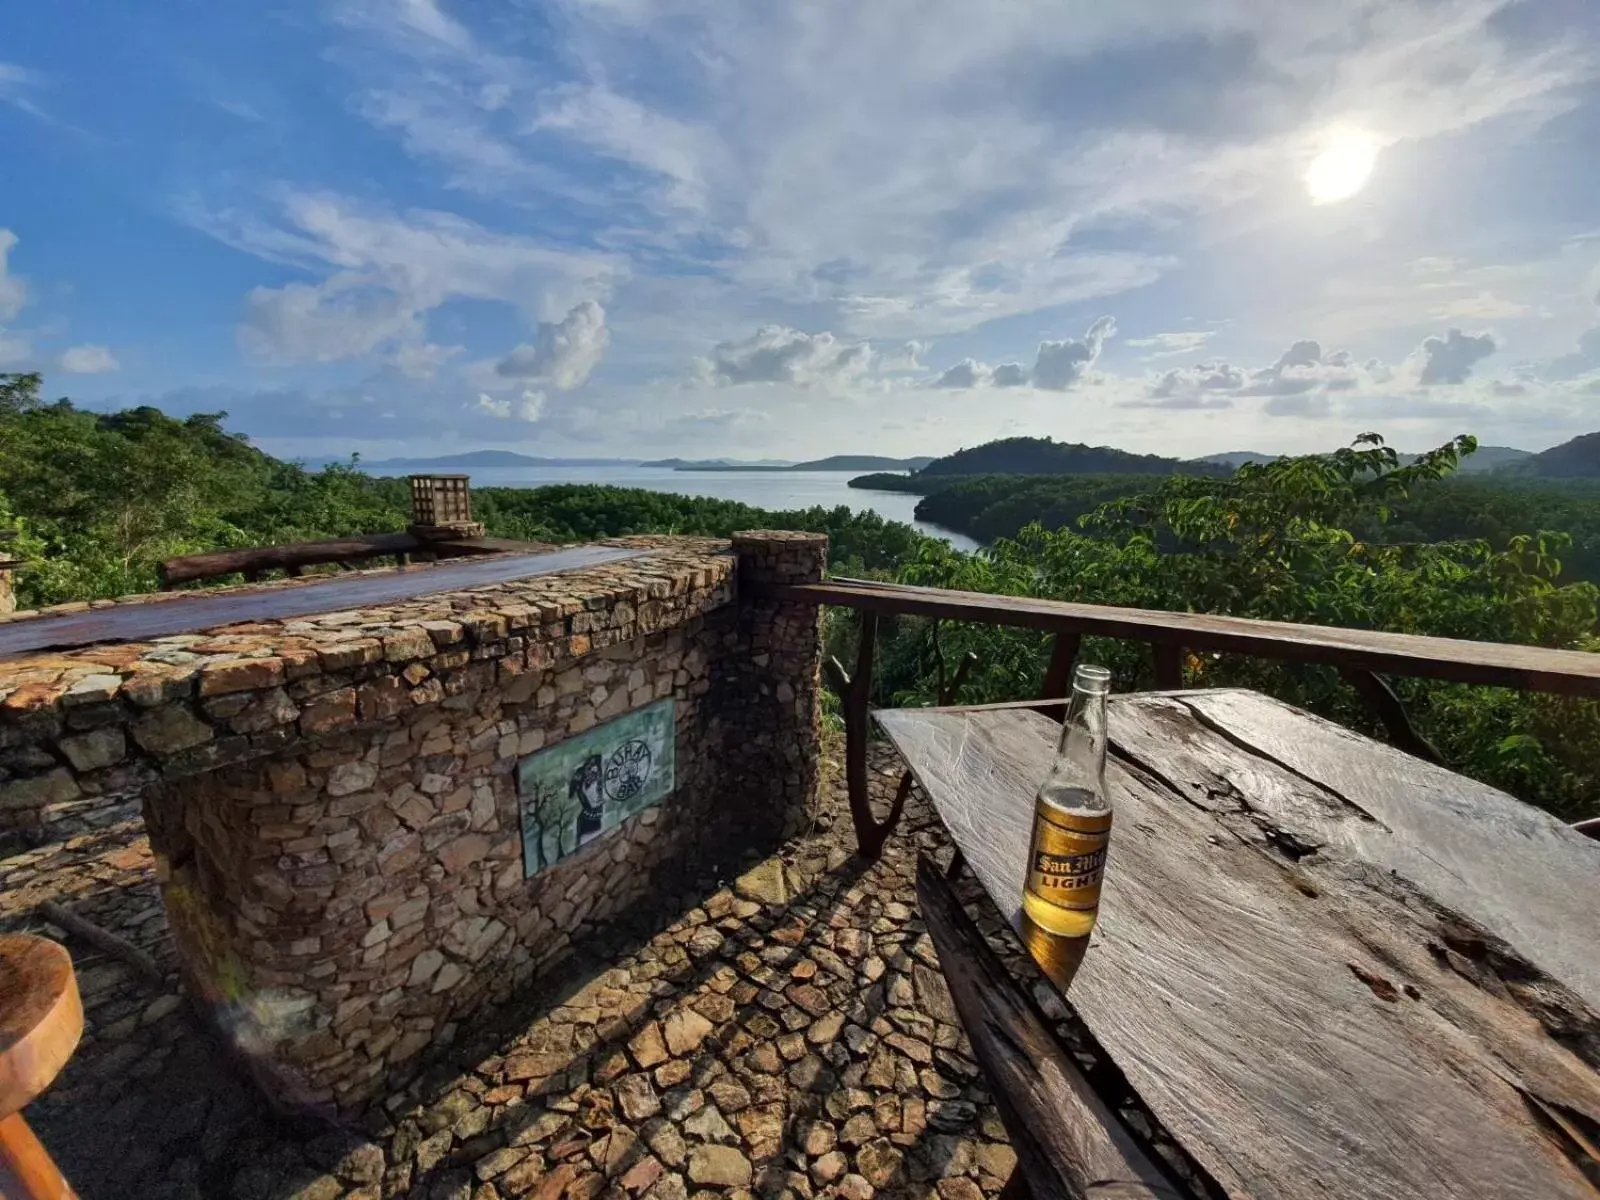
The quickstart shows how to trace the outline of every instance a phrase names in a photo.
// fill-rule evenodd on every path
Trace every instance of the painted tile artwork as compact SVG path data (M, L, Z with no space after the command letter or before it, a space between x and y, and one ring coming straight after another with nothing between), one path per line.
M675 771L675 702L669 698L644 707L524 758L517 766L525 877L531 877L673 792Z

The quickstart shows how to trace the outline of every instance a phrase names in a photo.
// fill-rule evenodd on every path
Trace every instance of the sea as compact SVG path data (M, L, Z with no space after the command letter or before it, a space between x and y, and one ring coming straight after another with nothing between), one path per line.
M912 525L930 536L941 538L960 550L976 550L980 543L961 534L916 519L914 512L918 495L848 488L847 484L859 471L754 471L702 472L629 466L537 467L469 468L473 486L532 487L560 484L601 484L731 500L770 510L790 510L821 506L831 508L843 505L859 511L870 510L888 519Z

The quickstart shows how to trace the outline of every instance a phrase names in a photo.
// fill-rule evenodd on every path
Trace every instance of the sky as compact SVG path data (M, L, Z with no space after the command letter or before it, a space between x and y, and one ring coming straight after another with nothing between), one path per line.
M1074 0L355 0L58 2L7 6L0 27L0 371L42 370L47 391L99 409L150 403L174 413L226 410L231 428L285 457L420 455L496 447L543 455L807 457L829 453L934 454L1022 433L1173 455L1326 450L1370 429L1413 451L1462 433L1535 451L1600 426L1600 6L1589 0Z

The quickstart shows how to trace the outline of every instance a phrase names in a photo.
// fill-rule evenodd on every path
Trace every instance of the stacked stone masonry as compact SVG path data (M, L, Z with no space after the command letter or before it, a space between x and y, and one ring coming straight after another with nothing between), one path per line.
M817 611L737 599L739 581L819 579L827 543L818 535L744 534L729 543L692 539L619 539L653 551L640 559L466 591L423 596L396 606L23 658L0 664L0 820L37 838L114 817L139 794L186 985L274 1099L289 1105L349 1111L394 1085L425 1050L491 1001L502 1001L581 943L587 931L641 902L667 874L775 844L801 824L818 788ZM668 697L675 703L677 768L674 794L530 879L524 873L515 769L522 757Z

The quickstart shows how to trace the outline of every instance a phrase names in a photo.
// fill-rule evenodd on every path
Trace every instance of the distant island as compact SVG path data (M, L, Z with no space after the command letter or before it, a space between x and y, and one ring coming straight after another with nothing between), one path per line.
M765 472L846 471L881 472L903 471L912 472L923 470L936 460L930 456L920 456L903 459L869 455L836 455L820 459L788 464L752 463L717 461L675 465L674 470L713 472ZM665 465L678 460L666 460L660 463L646 463L645 466Z
M1184 460L1190 463L1205 463L1223 465L1235 468L1248 464L1262 464L1275 461L1282 456L1249 451L1228 451Z
M642 468L682 470L715 470L735 468L786 468L792 465L792 460L780 459L743 460L725 458L693 460L674 457L664 459L644 461L638 464Z
M866 455L840 455L803 462L781 459L744 460L723 458L704 460L677 458L658 459L537 457L504 450L479 450L449 455L362 461L358 465L367 472L410 472L432 470L461 471L480 469L572 467L630 467L695 472L850 471L919 471L935 460L930 456L900 458Z
M362 469L370 472L383 470L404 471L432 468L464 469L469 468L560 467L628 467L641 465L638 459L600 458L568 458L534 457L503 450L480 450L466 453L420 458L400 458L358 463Z
M918 473L922 476L966 476L1004 474L1027 475L1134 474L1166 475L1177 474L1215 474L1223 468L1211 462L1186 462L1173 458L1125 451L1113 447L1054 441L1050 438L1016 437L993 441L935 459Z

